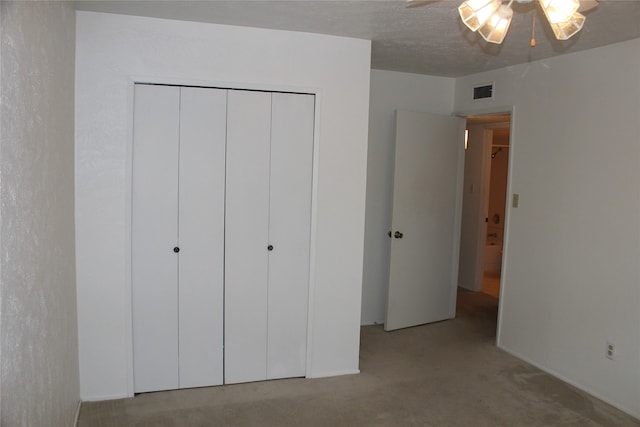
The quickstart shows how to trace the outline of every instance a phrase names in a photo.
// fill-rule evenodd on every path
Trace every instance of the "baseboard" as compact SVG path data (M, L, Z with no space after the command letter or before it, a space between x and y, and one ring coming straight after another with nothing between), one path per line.
M123 394L108 395L100 396L85 396L81 397L82 401L91 402L98 401L111 400L127 398L132 397L132 396L125 393Z
M564 376L525 357L517 352L510 349L502 345L496 345L502 350L521 360L522 360L534 366L542 371L559 379L584 392L606 403L627 414L640 420L640 413L625 407L591 390L583 385Z
M361 370L357 369L352 370L334 371L318 373L313 373L308 376L308 378L321 378L337 376L359 374Z
M384 321L375 321L371 320L373 321L362 321L360 325L361 326L368 326L383 325L384 323Z
M78 423L81 406L82 401L80 399L77 404L73 425L73 427L76 427Z

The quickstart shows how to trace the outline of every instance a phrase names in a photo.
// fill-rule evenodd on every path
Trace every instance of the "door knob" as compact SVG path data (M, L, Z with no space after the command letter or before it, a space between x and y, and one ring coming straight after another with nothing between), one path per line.
M179 253L180 252L180 248L177 246L173 248L173 250L175 253Z
M401 239L403 237L403 233L399 231L397 231L394 233L394 237L398 239Z
M273 245L268 245L268 248L267 246L268 251L272 251L274 249Z

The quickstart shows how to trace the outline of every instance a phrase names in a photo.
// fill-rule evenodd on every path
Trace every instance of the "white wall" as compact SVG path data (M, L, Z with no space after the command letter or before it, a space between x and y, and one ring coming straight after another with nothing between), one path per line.
M112 398L131 394L130 229L130 159L132 100L132 83L136 76L165 82L215 84L223 86L317 91L319 95L318 128L316 224L312 261L315 267L312 279L313 304L310 308L312 339L310 346L310 376L321 376L358 372L360 306L362 277L370 55L370 41L318 35L94 13L77 12L76 110L76 208L78 296L81 390L82 399Z
M369 113L369 146L367 170L366 215L364 265L362 299L362 324L384 323L386 312L386 305L389 271L390 241L387 233L391 224L395 125L395 111L398 109L448 115L453 112L454 89L455 79L378 70L371 70L371 89Z
M0 197L2 212L0 223L0 256L1 346L0 371L1 426L73 426L79 402L75 275L74 200L74 81L75 15L72 4L67 2L4 2L0 3L0 28L2 61L0 75L1 100Z
M507 223L505 272L502 291L501 326L498 339L501 347L555 374L634 415L640 417L640 179L640 145L638 141L638 124L640 120L640 39L618 44L458 79L456 83L456 110L462 112L513 105L511 192L520 193L520 208L510 210ZM494 81L496 100L473 103L470 98L472 84ZM616 344L615 361L604 358L606 341Z

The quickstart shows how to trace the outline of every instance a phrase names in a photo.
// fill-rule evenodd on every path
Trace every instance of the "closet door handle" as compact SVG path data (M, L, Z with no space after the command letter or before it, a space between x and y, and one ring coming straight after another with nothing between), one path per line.
M180 252L180 248L177 246L173 248L173 252L178 253Z
M268 245L268 248L267 246L268 251L272 251L274 249L273 245Z

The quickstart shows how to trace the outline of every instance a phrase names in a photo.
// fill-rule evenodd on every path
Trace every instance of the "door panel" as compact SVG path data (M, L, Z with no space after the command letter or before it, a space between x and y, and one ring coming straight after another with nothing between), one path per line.
M233 383L262 380L267 378L267 299L269 200L269 173L271 114L271 93L233 90L228 92L227 123L227 168L225 259L225 383Z
M309 95L274 93L272 97L272 121L269 242L274 248L269 253L268 332L268 358L267 379L304 376L306 372L306 355L309 267L312 168L315 96Z
M142 392L156 390L174 389L178 387L178 308L176 303L177 285L177 255L172 251L177 242L178 184L179 102L180 89L175 87L144 85L135 85L135 91L132 194L132 270L134 369L134 392Z
M398 111L396 115L396 139L392 229L392 234L402 233L401 237L392 237L389 284L385 330L393 330L448 319L454 316L454 302L457 280L463 155L464 119L403 111Z
M181 388L223 384L223 316L225 165L227 90L183 87L181 91L180 110L179 197L179 292L178 296L179 314L179 376Z

